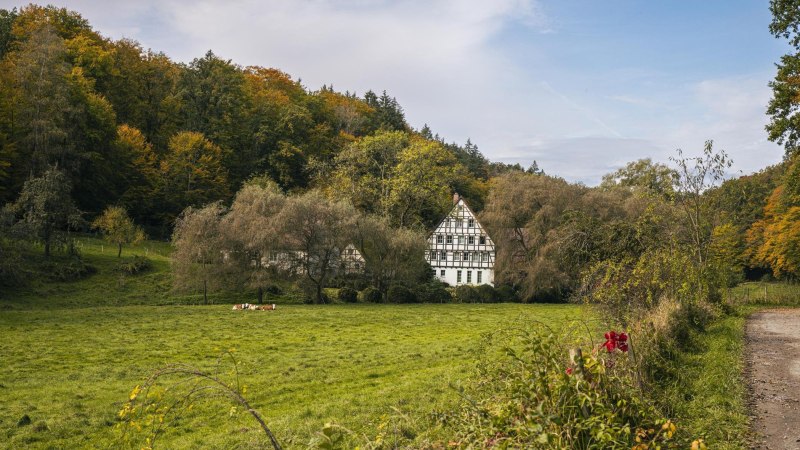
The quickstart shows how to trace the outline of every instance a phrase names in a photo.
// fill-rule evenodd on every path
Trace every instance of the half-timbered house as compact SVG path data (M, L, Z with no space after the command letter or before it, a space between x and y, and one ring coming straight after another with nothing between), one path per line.
M436 278L453 286L465 284L467 285L494 284L495 245L486 231L479 223L473 212L461 197L456 193L453 200L453 208L435 229L428 239L428 251L426 255L426 259L434 270Z

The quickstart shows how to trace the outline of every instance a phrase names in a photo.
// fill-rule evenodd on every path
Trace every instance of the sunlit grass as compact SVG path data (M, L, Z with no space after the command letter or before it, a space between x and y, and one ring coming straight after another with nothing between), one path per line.
M749 426L746 404L746 382L743 376L744 362L744 328L746 314L735 314L718 319L703 332L693 334L689 352L677 355L674 363L677 367L678 378L671 402L675 407L678 423L692 439L703 438L711 449L745 449Z
M540 320L554 327L586 317L583 308L569 305L393 305L281 306L276 312L233 312L229 306L145 306L0 312L0 399L0 441L9 448L38 448L114 447L116 416L129 391L157 367L172 362L183 362L209 369L222 350L235 349L243 384L248 385L248 396L289 447L304 447L326 421L335 421L355 430L369 431L382 415L394 413L392 407L422 417L457 400L448 382L464 378L471 369L481 334L522 321ZM227 447L261 438L254 424L243 413L228 417L229 404L214 403L196 409L165 437L164 448ZM27 413L34 424L17 428L17 421Z

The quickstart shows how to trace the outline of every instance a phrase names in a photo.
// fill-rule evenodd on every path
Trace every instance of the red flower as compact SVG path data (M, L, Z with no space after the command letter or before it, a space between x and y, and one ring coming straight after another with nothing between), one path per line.
M573 372L573 369L570 367L568 367L565 372L566 372L566 374L571 376Z
M612 331L605 333L604 336L607 340L600 346L606 348L607 352L610 353L617 348L624 352L628 352L628 336L626 333L622 332L619 334L612 330Z

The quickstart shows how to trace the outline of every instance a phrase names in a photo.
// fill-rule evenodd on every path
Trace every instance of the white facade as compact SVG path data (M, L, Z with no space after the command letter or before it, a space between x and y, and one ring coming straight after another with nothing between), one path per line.
M472 211L460 197L457 193L454 197L454 206L450 212L431 234L428 240L428 251L426 255L426 259L435 272L435 276L440 280L452 286L467 284L467 285L494 284L495 245L478 221Z
M300 251L271 251L268 256L263 256L260 263L264 266L270 266L282 271L290 272L296 274L301 274L305 273L303 263L306 258L306 252ZM339 257L334 259L330 263L331 272L342 274L354 274L363 273L365 269L365 260L360 252L353 244L349 244L345 249L339 252Z

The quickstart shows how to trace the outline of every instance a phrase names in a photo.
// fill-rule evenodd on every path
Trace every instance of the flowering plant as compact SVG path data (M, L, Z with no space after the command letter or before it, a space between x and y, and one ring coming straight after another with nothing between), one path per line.
M612 352L616 349L618 349L624 353L628 352L628 335L624 332L619 333L619 334L612 330L604 334L606 341L600 347L605 347L608 353Z

